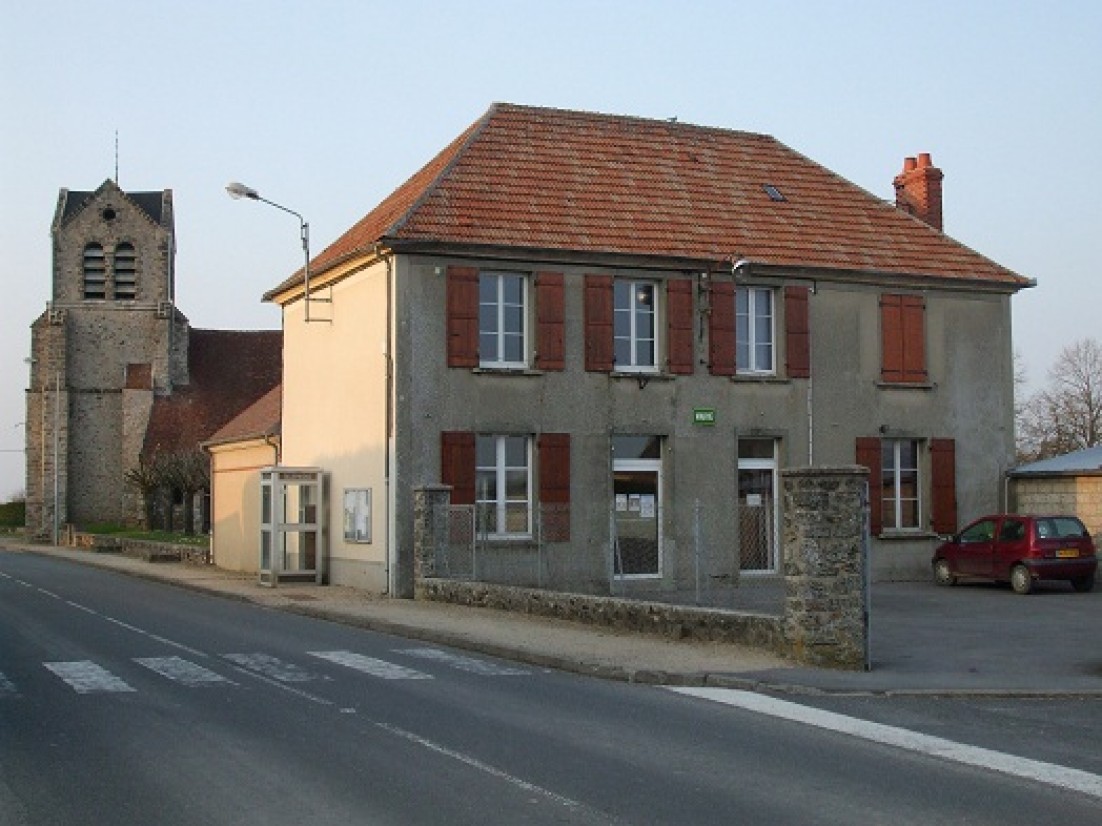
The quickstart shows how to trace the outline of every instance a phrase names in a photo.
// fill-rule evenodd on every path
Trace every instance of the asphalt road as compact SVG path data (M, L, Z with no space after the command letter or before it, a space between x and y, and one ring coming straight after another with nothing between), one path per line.
M35 556L0 554L0 824L108 823L112 824L545 823L1000 823L1097 823L1102 817L1102 795L1060 785L1061 772L1015 775L855 733L844 734L801 719L808 706L749 694L768 707L754 710L725 704L748 699L742 691L705 698L649 686L614 683L518 665L167 587Z

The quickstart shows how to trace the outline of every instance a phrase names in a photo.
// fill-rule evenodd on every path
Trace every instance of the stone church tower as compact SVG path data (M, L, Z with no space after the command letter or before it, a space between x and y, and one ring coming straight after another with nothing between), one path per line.
M124 482L125 473L138 462L156 396L171 394L174 386L187 384L189 322L174 306L175 242L172 191L125 193L109 179L93 192L61 189L52 225L52 297L44 313L33 323L30 380L27 396L26 433L28 536L52 539L66 523L129 522L140 517L140 501Z

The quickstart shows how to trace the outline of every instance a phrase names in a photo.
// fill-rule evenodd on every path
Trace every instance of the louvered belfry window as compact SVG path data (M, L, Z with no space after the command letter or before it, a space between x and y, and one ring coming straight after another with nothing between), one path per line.
M134 246L126 241L116 246L114 257L114 298L118 300L132 300L136 298L137 286L137 277L136 254Z
M106 263L103 247L98 243L89 243L84 247L82 268L83 286L83 299L106 299Z

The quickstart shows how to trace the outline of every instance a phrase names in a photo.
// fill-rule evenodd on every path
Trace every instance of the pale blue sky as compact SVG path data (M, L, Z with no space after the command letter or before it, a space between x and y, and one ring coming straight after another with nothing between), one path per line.
M119 182L126 190L175 190L178 304L196 327L248 329L279 326L279 313L259 296L298 267L301 253L294 219L262 205L230 200L223 189L237 179L308 217L317 253L497 101L625 114L767 133L884 199L893 198L891 182L906 156L928 151L945 173L945 232L1040 285L1014 298L1015 340L1032 381L1039 383L1061 346L1086 336L1102 337L1102 205L1094 175L1102 156L1102 5L1093 1L747 2L712 0L383 2L190 0L186 2L1 0L5 37L0 59L0 232L7 311L0 333L0 501L23 488L22 428L31 324L46 306L51 276L50 226L59 188L93 189L114 174L116 129L119 135Z

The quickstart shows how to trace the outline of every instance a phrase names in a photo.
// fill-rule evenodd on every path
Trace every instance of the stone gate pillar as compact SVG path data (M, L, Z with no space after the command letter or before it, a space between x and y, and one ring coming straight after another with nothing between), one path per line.
M446 485L427 485L414 488L414 532L413 536L414 550L414 579L415 583L426 577L433 577L437 575L437 559L444 559L449 539L447 507L450 503L451 487Z
M784 630L791 655L800 662L812 665L853 670L868 669L869 618L868 607L867 470L861 467L783 469L783 569L785 581Z

